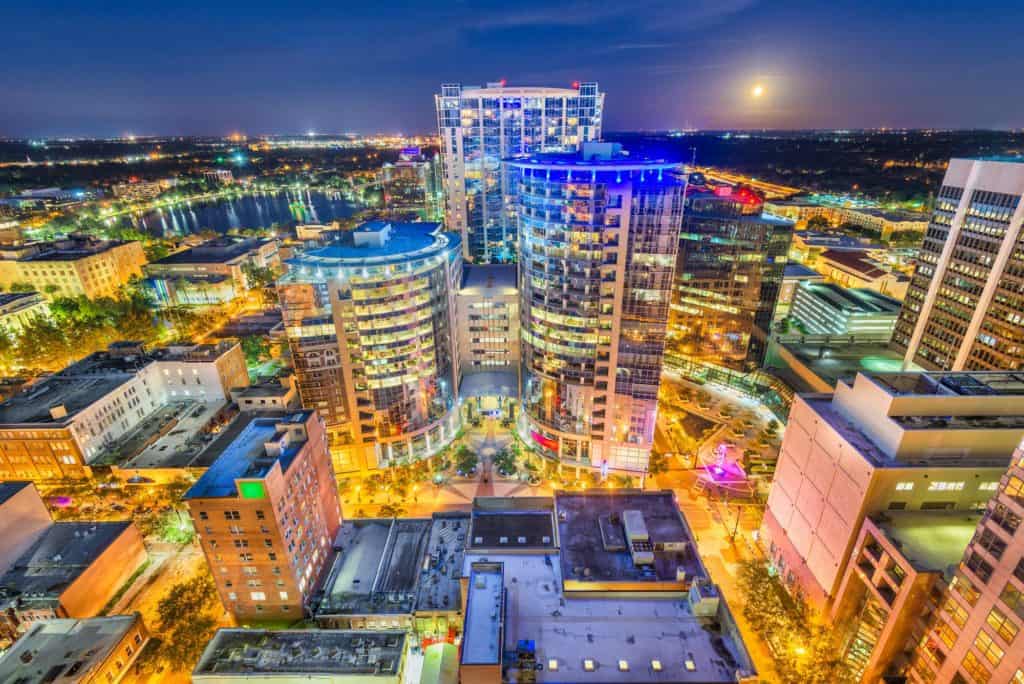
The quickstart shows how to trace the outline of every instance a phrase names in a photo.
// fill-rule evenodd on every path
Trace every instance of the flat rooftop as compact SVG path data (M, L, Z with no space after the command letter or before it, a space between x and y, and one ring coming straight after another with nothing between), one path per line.
M277 631L254 629L219 629L207 646L193 672L193 676L234 676L245 678L274 675L395 676L400 672L407 634L398 631L299 630Z
M363 519L344 522L335 543L337 550L316 615L409 614L418 611L457 611L460 607L459 580L469 515L463 514L438 514L431 518Z
M238 338L253 335L270 335L271 331L282 325L282 315L280 309L276 309L257 313L234 317L211 335L216 338Z
M114 649L135 626L137 618L133 615L82 619L53 619L35 623L0 659L0 681L21 684L44 684L82 682L96 678L100 668Z
M852 314L879 314L896 316L900 312L902 305L900 301L865 288L845 288L833 283L811 282L806 282L799 284L801 289L819 299L838 310Z
M30 481L7 481L5 482L0 482L0 506L21 491L32 484Z
M881 373L898 372L902 370L904 355L889 348L887 343L855 343L835 342L822 345L787 343L783 344L786 350L791 353L805 365L819 378L833 387L841 380L851 383L859 372ZM811 390L798 375L782 371L780 375L797 391L809 391Z
M459 294L467 295L515 295L518 291L516 264L466 264L463 269L462 287Z
M469 549L493 548L552 549L557 546L553 520L553 500L547 497L478 497L474 500L467 545Z
M265 381L232 391L232 397L236 399L241 398L253 398L282 397L288 394L292 389L276 379L270 379Z
M975 533L982 516L981 512L961 511L932 511L908 510L904 511L887 511L872 517L873 521L900 550L916 569L924 571L941 571L951 578L955 568L963 558L964 552Z
M52 247L42 252L24 257L22 261L44 262L49 261L72 261L102 253L117 247L128 244L128 242L122 241L65 240L54 243Z
M54 522L11 567L0 579L0 596L10 599L19 597L46 598L55 598L90 567L130 526L130 521L115 522Z
M116 450L110 452L110 462L124 469L183 468L192 466L202 452L215 441L222 428L215 424L215 420L227 406L226 402L209 402L189 401L171 403L160 408L141 422L134 431L118 442ZM96 460L102 464L103 456Z
M256 414L251 417L239 433L235 434L229 442L216 444L216 451L212 445L208 452L214 459L208 469L186 493L183 499L237 497L236 479L259 479L265 477L275 463L280 462L282 471L287 471L292 460L301 448L302 443L292 443L283 448L278 456L268 455L265 445L281 438L277 427L282 423L293 423L305 425L309 418L311 411L299 410L292 412L278 412L268 416Z
M694 540L671 491L644 492L637 490L599 490L581 493L556 492L555 500L560 546L561 573L566 580L612 587L616 583L650 583L654 591L657 583L676 583L682 570L685 582L707 577L707 573L696 551ZM650 538L643 551L653 553L653 563L637 565L630 550L624 524L626 511L638 511Z
M219 237L191 248L169 255L150 264L152 266L196 264L217 264L226 263L244 256L268 244L271 240L254 238L242 239L227 237Z
M562 593L564 565L543 554L494 554L467 555L467 567L485 555L488 562L502 564L506 597L503 646L505 651L515 650L519 641L533 641L539 670L534 673L538 682L589 682L612 683L647 682L721 684L738 681L737 671L753 672L753 667L739 636L731 627L731 618L722 602L714 618L695 617L688 600L618 595L578 598ZM619 670L619 660L626 661L627 671ZM592 661L593 670L585 670L585 661ZM472 605L467 611L467 620L473 612ZM512 672L508 680L515 681L517 676ZM463 649L469 638L464 636Z
M783 273L785 278L791 279L796 278L801 278L824 279L824 275L805 265L794 262L790 262L785 265Z
M501 662L503 649L502 636L504 573L502 563L481 562L471 565L467 595L467 603L464 623L461 661L463 665L497 664Z
M353 230L339 232L338 239L321 246L296 255L289 263L294 263L296 268L309 267L360 267L366 265L386 264L413 258L423 258L458 246L461 242L461 237L454 233L441 231L441 223L427 222L370 221Z
M893 396L1019 396L1024 398L1024 372L969 372L876 373L868 376Z

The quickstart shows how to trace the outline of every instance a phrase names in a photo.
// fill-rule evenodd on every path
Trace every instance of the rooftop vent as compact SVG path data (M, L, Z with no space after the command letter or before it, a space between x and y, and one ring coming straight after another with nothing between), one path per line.
M55 406L51 407L49 411L52 419L57 420L64 418L68 415L68 412L65 404L60 404Z

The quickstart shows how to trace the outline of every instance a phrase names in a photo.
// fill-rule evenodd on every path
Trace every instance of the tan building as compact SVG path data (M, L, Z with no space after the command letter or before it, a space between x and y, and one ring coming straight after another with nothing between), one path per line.
M792 406L760 533L772 562L787 585L800 590L816 608L827 609L835 599L865 518L887 511L977 510L984 506L1005 472L1008 456L1024 434L1024 379L1005 373L859 373L851 385L840 380L833 395L797 395Z
M248 415L249 422L184 496L224 607L240 621L302 619L329 558L340 523L338 492L328 453L324 424L314 410Z
M232 389L247 386L249 379L240 345L235 342L199 345L177 345L147 353L138 343L123 342L112 345L108 351L95 353L54 375L42 379L0 404L0 478L34 480L79 479L91 476L90 464L111 451L145 419L169 404L178 402L219 403L226 401Z
M869 289L901 301L906 295L910 280L905 274L889 270L869 257L865 251L828 249L821 253L815 264L815 269L824 274L829 281L846 288Z
M20 520L22 528L16 535L9 535L0 540L0 557L12 560L0 578L0 638L10 639L31 627L35 622L57 618L86 618L96 616L119 589L146 560L147 555L140 532L132 522L52 522L47 514L45 524L39 509L42 504L37 491L30 485L24 485L0 507L4 519Z
M140 242L103 241L78 237L47 243L34 243L16 251L12 260L10 250L0 255L0 287L7 291L15 283L26 284L49 297L63 296L110 297L116 295L119 288L133 277L141 277L146 258Z
M149 635L139 613L87 619L56 619L36 624L0 658L0 681L22 684L114 684L121 681L148 642Z
M49 306L42 296L36 292L24 292L22 293L0 293L0 325L9 332L16 333L38 317L49 317Z

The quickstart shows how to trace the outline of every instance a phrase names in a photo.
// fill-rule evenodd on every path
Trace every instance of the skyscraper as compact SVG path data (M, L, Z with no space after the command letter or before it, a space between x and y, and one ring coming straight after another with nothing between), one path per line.
M1019 370L1024 368L1024 246L1022 230L1024 216L1024 157L997 160L952 159L939 190L915 271L893 337L894 346L905 353L905 365L916 364L927 369L958 370Z
M522 347L520 430L527 440L568 465L641 472L646 468L653 439L665 334L683 204L683 182L672 173L676 165L663 160L633 159L611 143L588 143L579 154L537 154L508 162L519 233Z
M793 230L793 222L762 214L763 199L750 189L727 186L709 187L700 182L699 178L687 188L686 207L677 260L670 332L677 349L686 356L745 372L756 369L763 363L773 314L780 290Z
M575 84L570 88L528 87L507 87L503 80L484 87L445 83L435 99L443 162L443 183L445 190L445 223L447 228L462 235L464 256L472 262L510 261L515 255L514 227L506 204L507 182L502 170L502 160L514 155L538 152L566 152L576 150L582 143L600 139L604 94L599 92L597 83Z
M335 242L301 254L289 261L289 273L277 283L285 327L294 360L299 393L304 407L317 409L327 422L337 471L362 470L428 456L449 442L458 428L457 394L458 372L455 325L455 298L461 281L462 263L459 235L440 231L438 223L403 223L375 221L341 234Z

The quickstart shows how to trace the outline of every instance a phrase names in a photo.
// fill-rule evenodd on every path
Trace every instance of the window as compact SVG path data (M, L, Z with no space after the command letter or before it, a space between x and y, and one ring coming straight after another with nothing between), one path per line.
M240 520L240 515L239 511L224 511L224 516L226 520Z
M651 667L654 672L660 672L664 669L660 660L655 659L651 661Z
M1021 591L1016 588L1012 583L1008 582L1001 593L1000 598L1006 606L1024 620L1024 596Z
M965 485L964 481L954 482L934 481L929 484L928 491L960 491L964 489Z
M1022 582L1024 582L1024 557L1022 557L1017 563L1014 569L1013 573L1016 578Z
M558 671L558 663L557 659L548 659L548 670L553 672Z
M950 587L962 596L966 600L969 605L973 606L977 603L980 593L970 580L965 577L962 573L958 572L951 582Z
M991 673L983 666L974 653L969 651L962 662L963 669L979 684L988 684Z
M914 482L898 482L895 487L896 491L908 491L913 490L914 486Z
M935 630L937 635L941 641L945 644L947 648L952 648L956 641L958 636L956 631L952 629L949 624L942 620L939 620Z
M237 600L237 594L234 592L229 592L228 595L228 600L233 601Z
M990 482L984 482L979 485L979 491L995 491L998 487L998 481L994 481Z
M972 552L965 563L965 564L978 578L987 583L991 576L994 567L986 561L979 554Z
M265 601L266 597L265 592L259 591L250 591L250 597L252 601Z
M583 663L583 667L585 671L590 672L595 670L595 661L591 659L584 659Z
M208 513L205 511L200 511L199 514L199 519L202 520L208 520Z
M256 519L259 520L264 520L265 518L265 512L262 510L257 510L256 513Z
M1011 644L1018 632L1018 628L1014 622L1005 614L997 608L993 607L986 618L986 622L990 628L992 628L1007 644Z
M974 642L974 646L985 658L993 667L999 665L1004 655L1004 651L983 628L979 632Z
M997 560L1001 558L1007 546L1000 536L993 532L989 529L983 528L980 534L976 535L974 541L975 545L985 549L991 555Z
M960 604L957 600L950 596L947 596L942 606L951 619L958 627L962 628L968 619L968 613Z
M285 601L289 600L289 595L288 593L284 591L280 591L279 594L280 600Z

